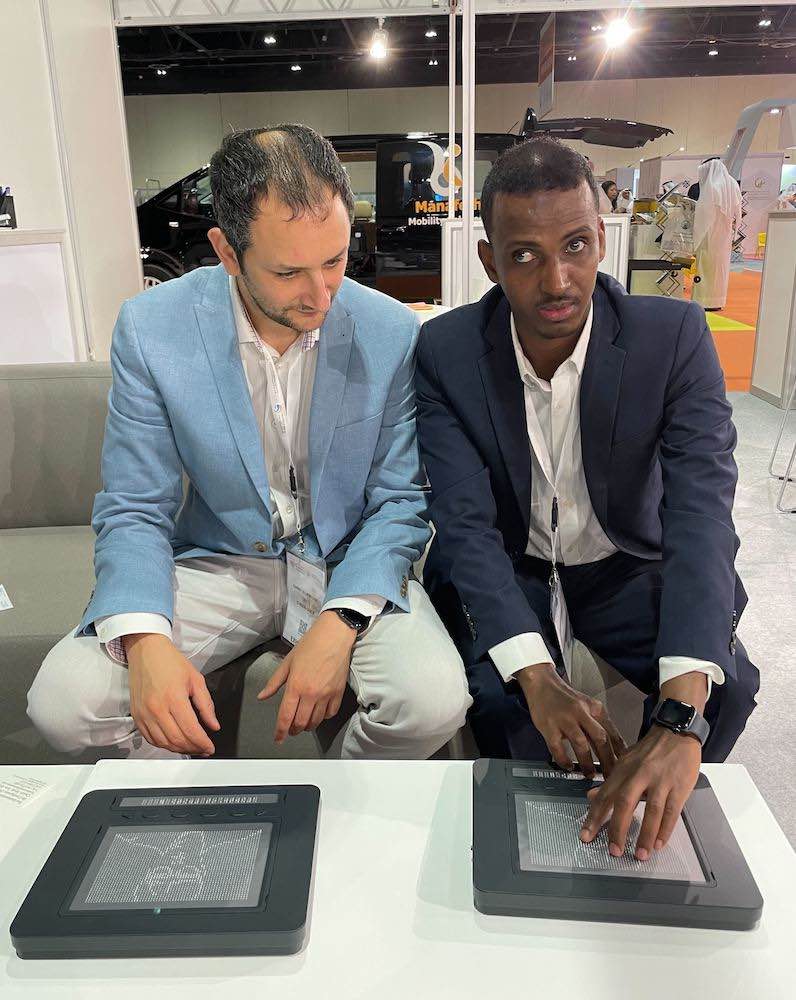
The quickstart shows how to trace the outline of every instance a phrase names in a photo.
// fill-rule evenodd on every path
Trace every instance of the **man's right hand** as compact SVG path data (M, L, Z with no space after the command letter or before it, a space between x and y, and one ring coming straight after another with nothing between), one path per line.
M569 770L572 762L564 747L564 740L569 740L585 777L593 778L596 774L593 759L595 753L607 778L616 762L628 750L625 743L601 702L587 696L571 687L567 682L559 677L552 662L525 667L516 676L528 705L532 721L545 740L553 758L558 765Z
M126 635L123 640L128 662L131 714L140 732L150 744L176 753L209 756L215 752L214 745L200 724L199 717L209 729L216 731L220 729L211 697L202 674L179 651L168 637L156 634Z

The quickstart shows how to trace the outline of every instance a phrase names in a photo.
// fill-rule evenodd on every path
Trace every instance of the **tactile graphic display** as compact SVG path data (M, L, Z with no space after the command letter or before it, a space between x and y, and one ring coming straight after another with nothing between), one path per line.
M583 800L538 798L518 793L515 797L520 869L524 871L647 878L705 884L706 879L685 825L681 817L668 844L644 862L638 861L634 853L643 818L643 803L637 807L631 825L624 854L619 857L610 856L607 830L605 826L591 844L584 844L579 837L586 814Z
M173 825L122 827L108 828L70 906L73 911L253 907L258 904L273 828L273 824L237 824Z

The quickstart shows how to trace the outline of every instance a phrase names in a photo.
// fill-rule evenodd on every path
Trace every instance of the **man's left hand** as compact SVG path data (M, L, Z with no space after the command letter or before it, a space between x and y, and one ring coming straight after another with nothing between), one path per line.
M701 745L694 737L678 734L654 724L645 737L618 760L611 774L600 787L589 792L590 806L581 834L581 840L588 843L596 837L603 824L608 821L609 852L617 857L624 853L627 835L636 808L642 799L646 799L644 817L635 852L636 859L647 861L653 850L660 850L668 842L684 805L696 783L701 762Z
M303 637L287 655L258 696L258 700L270 699L284 684L285 688L278 715L274 736L275 743L281 744L287 736L314 730L324 719L331 718L339 711L347 680L353 647L357 636L356 631L347 625L332 611L323 612Z

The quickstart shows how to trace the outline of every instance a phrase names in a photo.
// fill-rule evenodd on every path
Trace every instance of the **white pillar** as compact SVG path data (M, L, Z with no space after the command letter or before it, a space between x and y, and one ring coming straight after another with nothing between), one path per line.
M473 230L473 212L475 117L475 0L462 0L462 164L462 201L463 231L461 268L462 278L462 301L467 304L470 300L472 244L474 239Z
M93 357L98 360L108 359L113 324L123 301L143 288L116 35L110 0L40 0L50 59L53 99L68 212L87 339Z

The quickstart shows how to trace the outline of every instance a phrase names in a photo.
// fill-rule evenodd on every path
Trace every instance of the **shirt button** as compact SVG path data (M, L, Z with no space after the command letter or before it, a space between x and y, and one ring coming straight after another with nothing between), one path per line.
M286 513L291 514L295 513L294 512L294 508L291 504L286 507Z
M265 543L261 541L257 541L254 545L254 549L259 552L264 552L268 549Z

